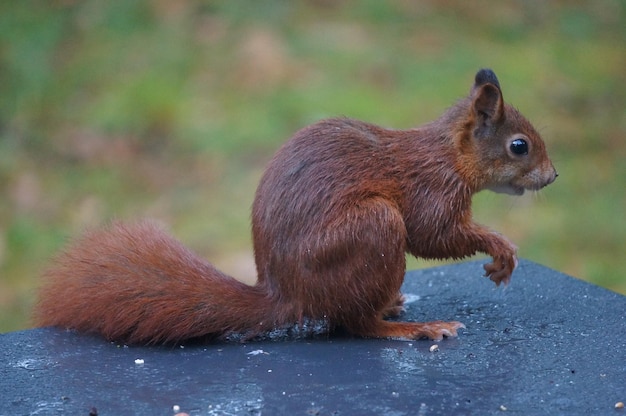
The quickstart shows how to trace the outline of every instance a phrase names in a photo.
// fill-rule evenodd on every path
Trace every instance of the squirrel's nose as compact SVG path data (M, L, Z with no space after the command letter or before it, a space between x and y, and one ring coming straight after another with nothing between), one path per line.
M553 171L552 174L548 179L546 183L546 185L548 185L554 182L559 175L557 171L553 167Z

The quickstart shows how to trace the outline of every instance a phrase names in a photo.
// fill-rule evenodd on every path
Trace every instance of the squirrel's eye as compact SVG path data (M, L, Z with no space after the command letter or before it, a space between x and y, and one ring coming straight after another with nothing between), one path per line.
M520 155L527 155L528 153L528 145L525 139L516 139L512 141L510 145L510 149L513 154Z

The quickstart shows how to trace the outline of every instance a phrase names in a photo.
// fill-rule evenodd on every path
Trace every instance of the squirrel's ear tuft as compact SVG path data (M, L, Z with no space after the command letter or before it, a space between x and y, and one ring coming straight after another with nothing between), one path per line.
M492 70L487 68L488 69L481 69L476 73L475 80L474 89L482 85L487 84L491 84L495 85L500 90L500 85L498 79L496 75Z

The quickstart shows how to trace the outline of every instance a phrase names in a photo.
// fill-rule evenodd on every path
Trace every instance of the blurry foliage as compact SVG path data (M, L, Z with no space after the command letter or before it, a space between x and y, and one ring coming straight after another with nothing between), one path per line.
M626 4L622 1L555 2L527 1L330 1L227 0L29 1L0 2L0 308L0 332L26 327L40 271L71 235L114 218L154 217L169 225L175 235L221 267L238 276L253 276L248 218L256 183L272 152L297 129L322 117L344 115L402 129L429 121L469 90L475 70L486 65L497 70L506 98L528 116L542 132L561 177L535 197L511 198L485 193L477 195L474 209L479 220L503 232L520 246L520 255L626 294L626 223L623 212L626 207ZM412 261L410 267L429 265Z

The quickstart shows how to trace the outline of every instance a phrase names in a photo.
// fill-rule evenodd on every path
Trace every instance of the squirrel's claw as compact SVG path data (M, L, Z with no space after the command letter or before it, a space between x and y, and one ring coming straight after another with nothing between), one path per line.
M443 339L443 337L457 337L457 330L466 328L464 324L460 322L456 321L444 322L446 321L435 321L423 324L423 329L422 327L423 334L432 340L438 341Z
M486 264L483 266L485 271L485 276L487 276L499 287L502 282L506 286L510 283L511 275L518 264L517 257L514 255L508 258L504 258L496 257L492 263Z

